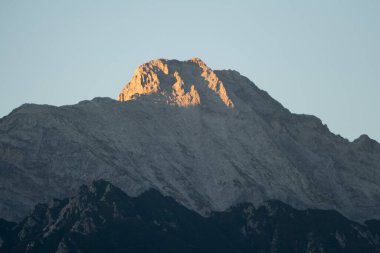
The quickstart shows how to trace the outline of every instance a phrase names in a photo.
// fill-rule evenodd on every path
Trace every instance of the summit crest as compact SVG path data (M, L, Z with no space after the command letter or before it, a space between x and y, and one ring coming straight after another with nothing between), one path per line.
M131 80L125 86L119 94L118 101L128 101L136 99L141 96L150 95L171 105L175 105L184 107L201 105L222 104L230 108L234 107L234 103L230 97L224 83L220 80L215 72L210 68L199 58L193 58L187 61L183 61L159 59L153 60L141 65L135 72Z

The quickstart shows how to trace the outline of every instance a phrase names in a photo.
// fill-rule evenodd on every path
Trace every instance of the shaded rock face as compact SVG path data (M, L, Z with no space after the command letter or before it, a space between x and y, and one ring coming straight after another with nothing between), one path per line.
M257 205L268 199L277 199L299 208L336 209L351 219L362 220L380 217L380 149L378 143L365 135L353 143L333 134L314 116L293 114L238 72L230 70L213 71L198 59L183 62L172 60L158 60L142 65L123 90L119 101L106 98L97 98L74 105L58 107L43 105L25 104L0 120L0 217L18 221L37 203L67 196L82 184L101 178L108 180L129 194L135 196L150 188L154 188L166 195L171 196L185 206L202 214L206 214L213 210L223 210L237 203L250 202Z
M179 204L172 198L162 196L157 190L150 190L137 197L127 196L124 192L103 180L94 182L90 187L82 186L79 192L69 199L51 201L48 205L42 204L37 205L32 213L17 224L0 222L0 236L5 239L0 252L198 252L242 252L335 252L357 252L368 253L380 252L379 227L362 225L348 220L335 211L308 210L299 211L279 201L269 201L257 208L250 204L239 204L224 212L216 212L205 218Z

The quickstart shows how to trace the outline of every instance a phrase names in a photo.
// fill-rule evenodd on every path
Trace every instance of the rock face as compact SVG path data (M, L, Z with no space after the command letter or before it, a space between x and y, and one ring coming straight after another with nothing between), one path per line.
M248 203L239 204L224 212L211 213L210 217L204 218L195 212L187 209L171 198L162 196L157 190L150 190L135 198L126 195L123 191L104 181L96 181L90 187L82 186L79 192L69 199L51 201L48 205L40 204L35 207L34 211L18 224L8 223L0 220L0 237L4 238L4 243L0 248L1 252L135 252L191 252L198 253L227 252L231 253L260 252L313 252L336 253L350 252L373 253L380 252L379 227L374 220L365 226L348 220L335 211L308 210L299 211L279 201L270 201L257 208Z
M166 60L154 60L148 63L141 65L136 71L132 79L123 89L119 95L119 101L127 101L135 99L142 95L154 94L158 95L158 99L169 104L181 106L201 105L201 98L197 90L202 91L201 95L206 104L210 102L210 96L216 101L216 95L227 107L233 107L233 103L229 97L222 81L217 76L203 61L198 58L194 58L186 62L170 61L170 69ZM206 90L209 88L212 92Z
M133 197L152 187L172 197L182 204L205 215L211 210L224 210L234 204L242 202L251 202L257 205L268 199L277 199L299 208L336 209L351 219L360 220L380 217L380 144L364 135L352 142L333 134L314 116L293 114L238 72L229 70L213 71L198 59L183 62L172 60L156 60L141 66L119 96L120 101L104 98L97 98L74 105L58 107L43 105L25 104L0 120L0 216L12 220L21 219L37 202L45 202L55 197L65 197L82 184L101 178L108 180Z

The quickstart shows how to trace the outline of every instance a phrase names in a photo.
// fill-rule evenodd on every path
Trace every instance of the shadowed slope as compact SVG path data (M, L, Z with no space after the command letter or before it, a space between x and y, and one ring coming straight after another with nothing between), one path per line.
M241 204L232 208L225 212L212 213L210 218L204 218L180 205L172 198L162 196L157 190L150 190L135 198L127 196L124 192L105 181L101 180L93 183L90 187L82 186L76 195L68 199L52 201L49 205L40 204L36 206L33 212L17 225L0 222L0 236L5 240L0 252L134 252L138 253L153 252L220 252L239 253L252 252L316 252L333 253L356 252L369 253L380 252L380 242L376 236L380 231L375 226L367 227L350 221L334 211L309 210L299 211L279 201L270 201L257 209L250 204Z

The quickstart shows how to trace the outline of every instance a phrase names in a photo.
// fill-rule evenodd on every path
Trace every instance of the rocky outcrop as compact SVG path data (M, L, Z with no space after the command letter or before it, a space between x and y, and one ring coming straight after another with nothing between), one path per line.
M207 87L214 92L227 107L233 107L233 102L229 97L223 83L211 69L199 58L194 58L186 62L170 61L162 59L154 60L140 66L136 71L132 79L122 90L118 97L118 101L127 101L132 100L142 95L157 94L161 99L167 103L185 107L195 105L201 105L201 100L198 91L198 86L202 90Z

